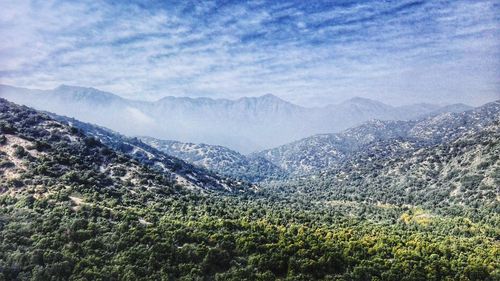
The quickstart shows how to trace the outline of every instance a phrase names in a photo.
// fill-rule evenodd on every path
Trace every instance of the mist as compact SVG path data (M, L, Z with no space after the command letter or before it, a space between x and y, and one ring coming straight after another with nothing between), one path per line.
M155 102L131 100L123 98L117 95L92 88L61 86L51 90L33 90L2 85L0 89L0 96L21 104L106 127L128 136L149 136L164 140L221 145L243 153L249 153L278 146L316 134L325 133L334 133L371 119L390 120L405 120L424 116L443 109L442 106L430 104L418 104L396 107L372 100L361 98L354 98L339 104L328 105L321 107L304 107L296 105L269 94L259 97L250 97L233 100L223 99L166 97ZM466 105L459 104L446 110L457 111L468 109Z

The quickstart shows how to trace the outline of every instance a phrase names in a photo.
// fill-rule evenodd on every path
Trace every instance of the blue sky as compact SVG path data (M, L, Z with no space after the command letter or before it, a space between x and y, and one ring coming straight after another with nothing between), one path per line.
M62 84L87 86L113 92L128 98L154 100L168 95L181 96L202 96L233 99L243 96L256 96L271 93L301 105L319 105L338 102L356 96L371 98L394 104L420 102L480 104L500 97L500 5L498 1L442 1L438 0L420 1L124 1L50 1L0 0L0 83L33 88L52 88Z

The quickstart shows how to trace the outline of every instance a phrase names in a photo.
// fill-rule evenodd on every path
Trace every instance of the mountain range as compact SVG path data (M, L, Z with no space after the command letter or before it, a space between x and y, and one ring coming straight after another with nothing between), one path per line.
M129 138L106 128L51 113L44 113L0 99L0 172L4 186L1 192L16 192L17 187L45 185L50 182L70 182L81 184L81 188L91 188L96 185L112 190L123 186L133 189L141 187L160 189L164 186L208 192L219 191L236 194L263 189L276 193L285 192L289 195L298 192L320 201L336 200L361 201L371 204L417 204L429 208L459 204L471 207L480 206L490 209L497 206L500 181L500 100L457 114L448 112L416 120L404 121L371 121L339 133L318 135L276 148L245 156L225 147L157 140L149 137ZM263 182L259 187L244 182ZM84 172L74 173L76 169Z
M128 136L148 136L160 139L194 143L204 143L224 146L242 153L249 153L278 146L316 134L338 132L372 119L387 120L409 120L445 111L460 112L471 108L462 104L447 106L440 106L429 104L418 104L396 107L365 98L354 98L339 104L308 108L290 103L270 94L257 97L246 97L235 100L200 98L174 97L169 96L154 102L137 101L126 99L114 94L100 91L96 89L63 85L51 90L36 90L0 85L0 96L15 102L106 127Z
M143 142L167 154L172 155L193 164L227 176L243 179L250 182L257 182L307 176L316 174L333 168L369 147L396 140L405 144L400 149L431 147L437 144L454 140L462 136L464 131L480 128L486 126L499 119L498 101L468 111L438 113L434 115L415 120L401 121L392 121L372 120L338 133L316 135L274 148L244 155L225 147L203 144L184 143L179 141L161 140L149 137L139 137Z

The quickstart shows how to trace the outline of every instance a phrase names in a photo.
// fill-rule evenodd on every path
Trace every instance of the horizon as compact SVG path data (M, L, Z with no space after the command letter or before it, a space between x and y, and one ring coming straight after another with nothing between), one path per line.
M138 2L6 1L0 11L0 35L5 40L0 50L0 83L24 87L48 89L60 84L67 84L98 88L130 99L156 100L164 96L182 96L234 99L271 93L295 104L306 106L333 104L358 96L396 105L419 103L463 103L477 106L500 97L500 19L494 14L498 7L494 0L474 1L419 1L385 2L354 1L305 3L300 1L270 2L208 1L203 3L185 2Z
M322 105L302 105L285 99L272 93L268 93L257 96L245 96L233 98L216 98L201 96L177 96L167 95L155 100L141 99L133 99L115 92L106 91L93 87L79 86L64 84L51 88L42 89L38 88L30 88L11 85L4 84L0 84L0 86L11 87L19 89L24 89L32 91L53 91L62 87L75 88L90 89L104 94L108 94L130 101L153 103L155 103L167 98L198 100L206 99L216 101L227 101L234 102L245 99L256 99L271 96L280 100L286 103L305 108L322 108L330 106L340 105L347 102L359 99L375 102L394 107L400 107L423 104L440 106L441 107L456 105L463 105L473 107L478 107L491 102L494 102L500 99L495 99L479 104L469 104L460 102L454 103L446 103L418 102L402 104L396 104L385 102L368 97L358 96L353 96L335 103L330 103Z
M0 86L0 96L14 102L50 112L106 127L129 136L147 135L161 139L170 139L184 142L213 144L225 146L240 152L247 153L275 147L317 134L335 133L373 119L386 120L405 120L416 119L444 112L460 112L474 108L463 104L453 104L441 105L434 103L419 103L397 106L362 97L353 97L341 103L312 107L304 107L270 94L257 97L248 97L235 100L214 100L210 98L166 97L158 101L150 101L130 100L110 92L105 92L92 88L64 85L47 91L5 86Z

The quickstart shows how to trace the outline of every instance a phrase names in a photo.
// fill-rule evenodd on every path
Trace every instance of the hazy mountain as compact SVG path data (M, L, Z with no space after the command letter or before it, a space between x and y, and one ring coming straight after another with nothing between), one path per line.
M328 168L342 160L346 159L353 152L374 141L399 137L405 135L407 130L411 128L412 121L381 121L376 120L369 121L360 126L349 129L340 133L315 135L298 141L271 149L251 154L254 157L261 157L268 160L292 175L301 175L315 173Z
M271 162L261 157L256 157L246 156L228 148L221 146L202 144L184 143L177 141L165 140L161 140L149 137L140 137L140 140L157 149L169 155L174 156L187 162L211 170L220 174L235 178L239 178L251 182L258 182L264 180L270 180L284 178L287 174Z
M1 127L8 145L22 145L29 155L37 155L52 158L56 157L50 154L63 153L58 149L63 148L73 151L66 156L78 158L82 154L92 153L89 157L94 157L88 169L93 169L105 176L109 174L122 174L119 184L123 184L127 180L133 181L134 174L140 177L147 175L152 177L161 176L172 185L176 184L187 188L205 190L235 191L248 188L250 185L219 176L213 173L194 166L174 157L165 154L135 139L122 136L108 129L85 123L69 118L41 113L26 107L19 106L0 98ZM38 161L36 157L30 160ZM140 182L147 184L148 180Z
M454 140L466 132L480 129L500 119L500 102L496 101L477 108L473 110L456 113L450 112L433 115L419 120L401 121L382 121L376 120L367 122L362 125L344 131L339 133L315 135L286 145L252 154L253 156L267 159L290 174L299 175L309 174L328 169L341 162L350 158L353 153L384 141L395 140L401 141L401 150L417 147L423 147Z
M144 135L162 139L174 139L182 142L203 143L221 145L245 153L277 146L315 134L338 132L371 119L392 120L406 120L425 116L445 109L436 105L422 104L395 107L364 98L355 98L339 104L322 107L308 108L295 105L269 94L259 97L248 97L235 100L199 98L166 97L155 102L144 102L125 99L113 94L90 88L63 86L50 90L32 90L7 86L0 86L0 96L15 102L107 127L127 135ZM449 108L455 111L467 109L461 105Z

